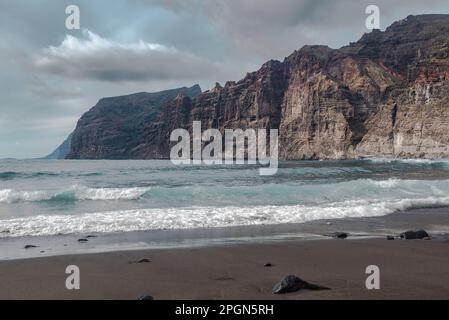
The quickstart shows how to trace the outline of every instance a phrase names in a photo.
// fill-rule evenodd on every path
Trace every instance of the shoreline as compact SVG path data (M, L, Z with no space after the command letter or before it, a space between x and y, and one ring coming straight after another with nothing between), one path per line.
M348 232L349 239L372 238L384 238L388 235L397 235L407 230L425 229L432 235L442 235L449 234L449 206L438 208L416 209L396 212L383 216L318 220L311 221L304 223L256 225L215 228L180 229L138 231L118 233L90 234L80 234L0 238L0 261L66 255L158 249L167 249L213 247L231 244L254 244L273 243L284 241L302 241L322 239L329 239L331 234L335 232ZM24 249L26 245L37 246L29 249ZM88 241L79 242L80 238Z
M439 208L419 209L397 212L383 216L318 220L296 224L285 224L238 226L218 228L177 229L140 231L103 234L81 234L0 238L0 261L53 256L110 252L133 250L166 249L211 247L221 246L230 244L273 243L285 241L298 241L324 239L329 239L331 234L335 232L348 232L349 239L372 238L384 238L388 235L396 235L407 230L420 229L425 229L432 235L440 235L449 234L449 206ZM25 245L32 245L37 247L24 250ZM86 239L87 241L79 243L78 239Z

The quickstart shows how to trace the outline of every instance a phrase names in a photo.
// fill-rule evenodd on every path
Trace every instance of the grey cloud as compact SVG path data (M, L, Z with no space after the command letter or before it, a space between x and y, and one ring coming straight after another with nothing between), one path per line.
M78 98L82 96L82 90L78 87L72 88L70 87L66 88L56 84L51 84L41 78L34 76L29 82L27 87L33 95L39 96L43 98L58 98L62 100L69 99Z
M177 13L187 15L201 13L231 39L240 52L247 52L265 59L274 58L281 58L306 44L326 44L332 47L339 47L355 40L369 30L365 30L365 8L373 3L381 8L381 21L384 28L394 21L405 17L410 14L431 13L435 12L440 13L449 12L449 6L446 0L429 0L424 2L419 0L379 0L375 1L367 0L356 1L352 0L282 0L230 0L226 1L216 0L196 0L192 2L177 0L139 0L153 5L157 5Z
M141 41L133 43L122 43L104 38L85 29L83 38L68 35L59 46L46 48L35 57L34 66L38 71L42 71L73 79L94 79L106 81L154 81L175 79L180 80L209 79L216 77L224 69L222 65L201 58L187 52L181 52L175 48Z

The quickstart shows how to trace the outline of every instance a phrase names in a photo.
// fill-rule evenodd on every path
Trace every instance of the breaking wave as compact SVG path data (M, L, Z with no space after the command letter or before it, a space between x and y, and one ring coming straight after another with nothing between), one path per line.
M69 201L92 200L100 201L101 200L135 200L141 197L151 189L148 187L118 188L87 188L89 187L75 185L66 190L56 191L39 190L33 191L21 191L10 189L4 189L0 190L0 203L34 202L37 201Z
M227 227L232 226L289 223L301 223L313 220L381 216L400 210L418 208L449 206L449 197L427 197L418 199L407 199L375 202L366 200L356 200L333 203L325 206L316 206L312 207L300 205L290 206L221 207L210 207L172 208L141 209L90 213L76 215L41 215L29 217L0 220L0 237L35 236L100 232L105 233L148 230L171 229L184 229L206 227Z

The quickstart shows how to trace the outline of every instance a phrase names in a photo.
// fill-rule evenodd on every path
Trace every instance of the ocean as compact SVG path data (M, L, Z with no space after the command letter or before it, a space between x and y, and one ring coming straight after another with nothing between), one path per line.
M94 233L105 234L134 231L207 228L302 223L324 219L356 218L383 216L403 210L418 208L429 208L449 206L449 161L370 159L353 161L281 161L276 176L260 176L257 165L185 166L174 166L170 161L144 160L109 161L105 160L86 161L74 160L0 160L0 238L73 235Z

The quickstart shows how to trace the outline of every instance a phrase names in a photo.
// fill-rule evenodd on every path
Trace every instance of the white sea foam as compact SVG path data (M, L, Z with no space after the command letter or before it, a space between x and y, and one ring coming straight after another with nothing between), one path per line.
M46 235L100 232L116 232L167 229L182 229L206 227L224 227L246 225L275 224L286 223L301 223L314 220L382 216L400 210L415 208L445 206L449 205L449 197L429 197L417 199L407 199L377 202L364 200L347 201L329 204L325 206L317 206L311 207L299 205L291 206L222 207L206 207L142 209L104 212L90 213L75 215L44 215L0 220L1 236L39 236Z
M409 158L411 159L403 158L368 158L365 160L368 160L374 163L390 163L395 162L411 164L432 164L437 163L448 164L449 166L449 159L417 159Z
M133 200L139 198L151 189L148 187L118 188L89 188L81 186L75 186L73 189L76 199L81 200Z
M407 183L407 181L405 180L391 178L387 180L379 180L379 181L368 179L371 183L381 188L391 188L399 186L402 183ZM414 181L413 179L412 181Z
M71 187L63 190L52 191L54 190L42 190L28 191L8 189L0 190L0 203L7 203L26 202L41 201L56 200L60 199L65 200L134 200L139 198L151 189L148 187L118 188L90 188L83 186L75 185Z
M51 197L44 191L17 191L10 189L2 189L4 190L0 190L0 203L12 203L22 201L38 201L48 199Z

